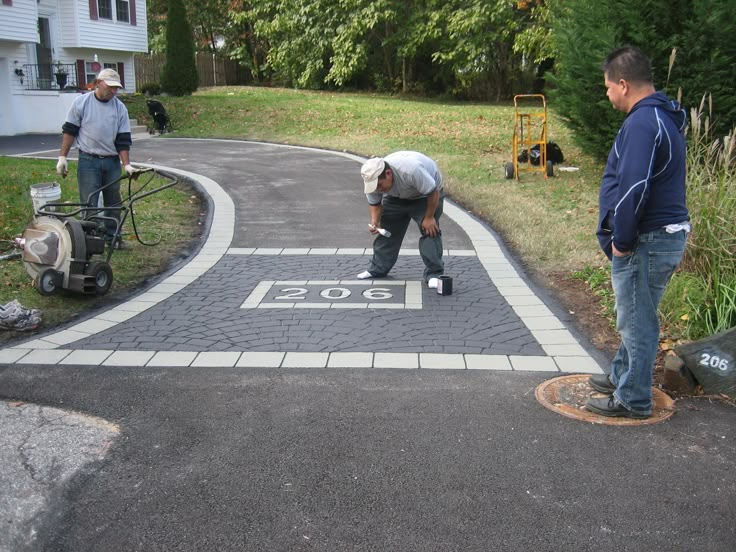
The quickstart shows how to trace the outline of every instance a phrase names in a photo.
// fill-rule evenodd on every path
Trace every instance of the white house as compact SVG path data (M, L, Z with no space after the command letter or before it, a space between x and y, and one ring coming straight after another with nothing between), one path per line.
M0 0L0 134L5 136L28 133L59 133L67 111L75 96L88 90L97 72L103 68L112 67L120 73L125 93L135 92L134 53L147 51L146 0Z

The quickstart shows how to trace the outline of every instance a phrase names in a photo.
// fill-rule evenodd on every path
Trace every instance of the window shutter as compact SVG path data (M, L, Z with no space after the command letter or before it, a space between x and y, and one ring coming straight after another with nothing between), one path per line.
M123 86L124 89L125 87L125 80L124 67L124 63L122 62L118 62L117 65L117 72L119 73L121 81L120 81Z
M76 62L77 81L79 90L84 89L86 85L86 80L85 61L79 58Z
M98 20L98 11L97 0L89 0L90 19L94 20Z
M135 0L129 0L130 19L130 23L133 27L137 25L136 14L136 5Z

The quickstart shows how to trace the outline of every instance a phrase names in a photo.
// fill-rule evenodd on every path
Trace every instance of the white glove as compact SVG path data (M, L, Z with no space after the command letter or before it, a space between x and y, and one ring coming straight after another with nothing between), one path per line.
M57 174L62 175L60 176L66 177L68 173L68 167L67 158L64 156L59 156L58 161L56 166L56 170Z
M132 176L136 171L136 170L131 164L127 164L124 168L126 173L128 176Z

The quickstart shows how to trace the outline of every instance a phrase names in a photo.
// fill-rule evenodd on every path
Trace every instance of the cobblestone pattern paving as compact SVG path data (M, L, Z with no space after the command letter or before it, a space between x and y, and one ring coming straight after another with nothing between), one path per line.
M188 288L187 292L168 299L124 323L74 343L74 349L149 350L156 351L265 351L346 352L354 351L452 353L537 356L545 353L526 327L493 285L476 257L446 257L446 273L454 277L454 293L450 296L441 296L423 284L423 308L419 310L331 309L241 309L240 305L258 283L265 280L317 280L352 279L365 268L366 256L248 256L227 255ZM397 280L420 280L423 266L420 257L400 257L390 277Z

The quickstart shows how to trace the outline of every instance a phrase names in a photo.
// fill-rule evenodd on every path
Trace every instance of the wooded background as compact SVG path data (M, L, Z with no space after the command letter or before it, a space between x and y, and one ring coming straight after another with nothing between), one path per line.
M710 125L719 135L726 135L736 123L736 96L732 89L736 44L732 36L736 23L734 0L403 0L150 0L148 5L149 39L152 52L166 52L165 33L168 13L184 5L195 50L238 61L246 70L248 83L311 89L376 91L471 101L509 101L515 93L544 92L555 110L569 121L580 144L599 157L604 157L624 115L613 110L606 97L600 65L610 51L627 44L639 46L652 60L655 86L674 98L681 94L685 107L697 107L705 96L710 110ZM227 73L213 72L207 59L202 66L201 83L232 82Z

